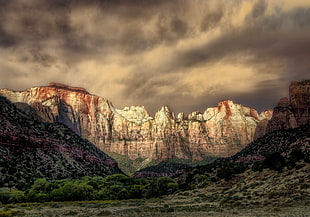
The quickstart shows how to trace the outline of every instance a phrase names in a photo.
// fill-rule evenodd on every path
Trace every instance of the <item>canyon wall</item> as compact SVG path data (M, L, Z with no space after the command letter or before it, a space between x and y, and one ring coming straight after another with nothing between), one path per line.
M13 91L5 89L0 89L0 95L4 96L14 103L20 102L30 104L45 122L56 122L61 123L69 127L77 134L90 141L103 151L115 152L122 155L126 155L133 159L140 158L159 159L163 160L174 157L193 160L202 160L208 156L229 156L239 151L255 139L265 134L268 121L272 116L272 111L268 110L259 114L255 109L237 104L229 100L219 102L217 107L209 108L202 113L197 111L185 116L183 112L176 115L165 105L152 118L143 106L133 106L122 109L115 109L111 102L103 98L91 94L82 88L77 88L51 82L50 86L40 87L34 87L24 91ZM299 118L302 122L305 112L298 109ZM294 104L299 101L293 100Z

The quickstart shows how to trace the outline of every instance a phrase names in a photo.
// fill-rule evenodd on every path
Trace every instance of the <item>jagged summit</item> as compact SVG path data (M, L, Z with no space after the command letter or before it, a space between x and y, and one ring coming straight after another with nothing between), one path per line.
M289 98L285 97L279 100L278 104L274 109L274 113L272 118L268 124L267 128L267 132L272 132L278 130L294 128L298 127L303 125L310 124L310 80L305 80L298 82L291 82L289 89Z
M141 124L142 123L153 119L145 108L144 106L134 105L136 106L125 107L122 109L116 109L116 112L126 119L133 122Z
M66 90L80 92L88 94L90 93L84 88L78 87L74 87L59 83L52 82L50 83L49 83L48 87L52 87L60 89L64 89Z

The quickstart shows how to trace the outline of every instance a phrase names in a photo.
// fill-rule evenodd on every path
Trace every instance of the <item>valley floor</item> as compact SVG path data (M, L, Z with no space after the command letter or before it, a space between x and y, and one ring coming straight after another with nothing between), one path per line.
M203 217L207 216L222 217L236 217L241 216L258 217L262 216L267 217L306 217L310 216L310 207L304 205L285 207L277 207L271 206L252 208L254 207L219 207L214 204L206 203L198 203L177 205L168 203L165 199L160 200L137 201L108 202L92 202L82 203L84 202L67 203L33 204L23 208L18 206L13 206L7 211L0 212L0 216L16 216L39 217L49 217L72 216L86 217L97 216L133 217L151 217L155 216L168 217Z
M225 216L257 216L306 217L310 216L310 164L301 162L292 170L285 169L282 173L266 169L261 172L254 172L250 170L236 176L230 181L221 180L217 182L209 182L204 188L182 191L164 197L141 200L103 201L91 201L34 203L14 204L4 205L0 206L0 216L11 216L18 215L30 217L83 216L87 217L94 216L117 216L122 217L141 216L159 216L163 217L170 216L182 217Z

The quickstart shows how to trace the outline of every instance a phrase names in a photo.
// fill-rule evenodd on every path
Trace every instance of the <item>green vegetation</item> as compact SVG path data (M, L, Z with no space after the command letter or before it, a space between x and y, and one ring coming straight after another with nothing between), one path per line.
M166 177L157 178L137 179L126 176L122 174L115 174L105 177L84 177L74 180L57 180L49 181L44 178L37 179L31 187L24 192L22 191L13 191L7 188L0 191L0 199L3 204L11 203L32 202L65 201L101 200L114 200L131 199L150 198L173 193L179 189L178 184L173 179Z
M8 210L6 211L0 211L0 217L9 217L18 216L22 216L24 215L24 211L14 211Z

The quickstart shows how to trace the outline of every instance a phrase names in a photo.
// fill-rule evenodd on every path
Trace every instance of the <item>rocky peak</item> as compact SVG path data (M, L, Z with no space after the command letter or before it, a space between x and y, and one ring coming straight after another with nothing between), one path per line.
M270 110L265 110L261 112L259 116L261 120L266 119L270 120L271 119L273 114L273 110L269 109Z
M237 119L244 118L248 117L253 118L259 121L259 117L258 112L254 109L249 107L243 106L240 104L234 103L233 101L229 100L226 100L219 102L217 107L209 108L204 112L203 116L204 120L209 120L213 118L222 119Z
M44 120L48 120L53 121L67 125L70 128L76 133L86 138L95 143L102 144L110 136L111 132L110 122L113 115L113 106L109 101L103 98L90 94L82 88L68 87L70 86L54 83L52 83L48 86L38 87L34 87L24 91L13 91L4 89L0 90L0 95L7 97L11 102L23 102L33 106L38 112ZM99 138L93 139L99 135Z
M299 126L307 124L310 124L310 80L304 80L300 82L293 82L290 84L289 91L290 103L292 107L296 120Z
M70 91L74 91L83 93L88 94L90 93L86 91L86 89L79 87L73 87L58 83L49 83L48 87L53 87L57 89L62 89Z
M177 115L177 122L181 122L185 120L185 113L183 112L179 113Z
M267 132L272 132L276 130L295 128L306 124L310 124L310 80L306 80L299 82L295 82L297 81L291 83L289 89L289 99L286 97L282 98L274 109L273 115L267 126Z
M265 110L260 113L258 118L259 122L258 122L255 130L254 139L255 140L263 136L267 133L266 129L270 119L271 119L273 114L273 110Z
M199 121L204 121L204 118L202 113L198 111L195 111L191 113L188 115L188 120Z
M165 125L170 122L175 120L175 116L174 114L166 104L165 106L161 106L163 107L157 112L156 111L155 118L156 123Z
M193 160L201 160L210 155L219 156L228 156L239 151L246 145L253 140L255 130L262 120L269 118L268 112L258 115L257 111L249 107L246 107L229 100L219 102L217 107L207 109L202 113L198 111L192 112L186 117L183 113L179 113L176 118L175 115L168 106L163 106L152 118L143 106L132 106L121 109L115 109L111 102L103 98L90 94L82 88L76 88L54 83L44 87L37 87L31 88L25 91L16 92L7 90L0 90L0 95L4 95L14 102L25 102L35 108L43 119L49 122L56 122L63 123L80 135L93 143L102 150L116 153L127 156L132 159L142 158L151 160L154 159L165 159L174 157Z
M122 109L116 109L116 112L129 121L134 122L140 124L142 123L153 119L149 114L145 108L144 106L140 106L136 105L134 106L126 107Z
M290 103L288 98L286 97L284 97L280 99L277 105L277 107L289 107Z

